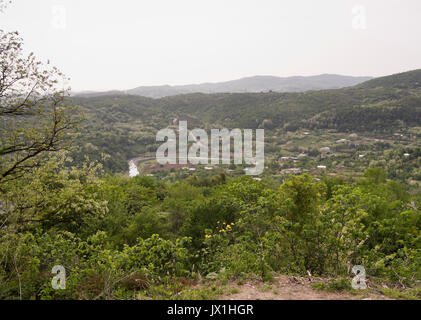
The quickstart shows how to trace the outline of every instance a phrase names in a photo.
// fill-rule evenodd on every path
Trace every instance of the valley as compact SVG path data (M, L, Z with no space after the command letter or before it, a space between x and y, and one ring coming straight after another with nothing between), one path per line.
M421 100L421 87L413 84L421 83L421 71L417 70L368 81L351 88L323 91L312 91L304 93L275 93L213 94L207 95L194 93L159 99L130 96L117 96L85 98L74 98L74 103L80 105L87 116L87 122L82 127L81 152L96 161L101 153L113 155L104 162L105 168L111 172L127 173L130 159L137 163L141 154L152 158L160 143L155 141L155 134L162 128L178 129L174 121L186 120L190 128L203 128L209 132L213 128L265 128L265 169L263 177L281 178L291 172L306 172L353 177L369 166L380 166L386 169L391 177L417 187L421 178L418 167L418 157L421 133L421 112L418 106ZM169 179L187 175L181 170L160 170L156 173L152 168L148 174L156 174L162 179L164 174ZM216 172L235 173L237 165L222 165L215 168ZM147 166L155 165L153 159L145 159ZM203 175L210 174L209 170L199 170ZM83 159L75 153L75 159Z

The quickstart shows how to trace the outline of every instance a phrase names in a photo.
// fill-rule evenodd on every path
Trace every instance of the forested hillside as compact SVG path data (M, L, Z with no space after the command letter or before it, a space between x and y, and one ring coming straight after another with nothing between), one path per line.
M80 110L85 113L86 119L81 127L81 151L73 155L79 161L87 154L97 160L101 152L113 155L106 163L106 168L114 172L127 171L127 160L147 152L154 152L157 147L155 136L157 131L173 124L174 119L187 120L190 128L200 127L209 129L213 127L242 128L265 128L268 135L303 130L334 130L338 132L349 133L391 134L397 131L421 125L421 84L421 69L405 73L371 80L355 87L333 90L312 91L304 93L277 93L273 92L261 93L188 94L156 99L126 95L105 96L89 98L72 98L72 104L81 106Z

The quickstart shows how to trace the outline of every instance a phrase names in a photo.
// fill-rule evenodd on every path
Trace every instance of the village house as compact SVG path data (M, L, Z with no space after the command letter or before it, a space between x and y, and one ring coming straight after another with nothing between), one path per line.
M284 169L280 171L282 175L283 174L297 174L302 172L302 169L298 168L287 168L289 169Z

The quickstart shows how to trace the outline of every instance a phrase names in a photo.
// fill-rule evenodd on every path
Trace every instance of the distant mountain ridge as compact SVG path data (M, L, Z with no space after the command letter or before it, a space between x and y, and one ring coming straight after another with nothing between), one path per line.
M220 93L265 92L269 91L280 92L302 92L312 90L316 90L337 89L357 85L366 81L373 79L372 77L358 77L330 74L321 74L323 75L307 76L277 77L275 76L257 76L247 77L235 80L222 82L169 86L171 85L153 86L141 86L133 89L122 91L115 90L103 92L95 92L91 91L75 93L73 95L88 97L119 94L125 94L138 95L153 98L159 98L181 94L196 93Z

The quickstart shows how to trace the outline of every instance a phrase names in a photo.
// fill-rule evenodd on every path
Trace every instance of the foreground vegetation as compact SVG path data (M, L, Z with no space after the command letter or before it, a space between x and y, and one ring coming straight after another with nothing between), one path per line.
M151 177L139 176L132 179L117 175L101 176L100 165L87 165L82 169L73 168L62 170L64 157L52 160L28 180L8 183L3 199L0 253L0 298L45 299L82 299L177 298L191 286L203 279L213 280L258 278L262 281L271 281L276 274L307 275L335 278L355 276L349 270L355 265L363 265L370 281L387 283L393 288L417 288L421 279L421 240L420 197L409 195L400 183L386 180L382 169L374 168L366 171L363 179L347 180L325 177L320 182L308 175L288 177L281 185L271 186L248 177L214 179L211 185L201 186L189 179L164 184ZM64 265L67 275L66 290L54 290L51 285L51 268L55 265Z

